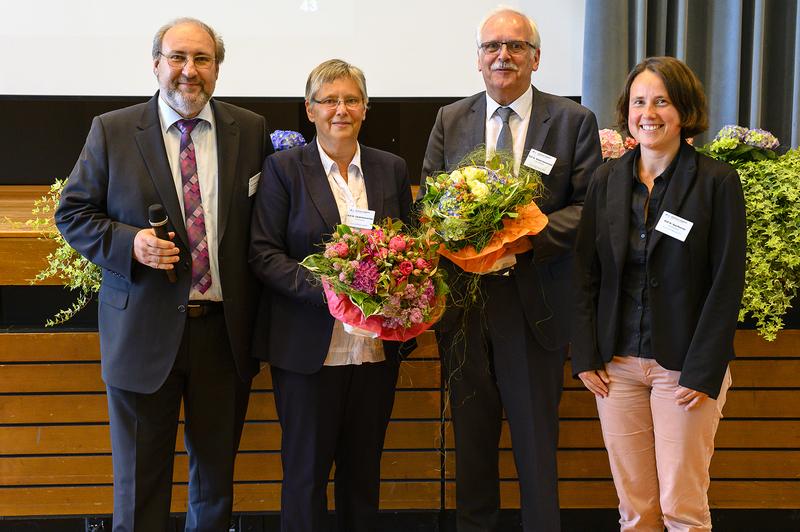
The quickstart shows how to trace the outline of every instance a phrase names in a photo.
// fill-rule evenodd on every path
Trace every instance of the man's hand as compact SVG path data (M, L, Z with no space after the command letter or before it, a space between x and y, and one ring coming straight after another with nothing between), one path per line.
M151 268L169 270L174 268L173 264L180 260L179 254L181 250L171 241L163 240L156 237L153 228L140 230L135 236L133 248L133 255L136 260L142 264ZM170 239L174 239L175 233L170 231L169 235Z
M590 370L579 373L578 376L586 387L588 389L596 396L600 398L604 398L608 396L608 384L610 383L610 379L607 373L604 369L599 369L597 370Z

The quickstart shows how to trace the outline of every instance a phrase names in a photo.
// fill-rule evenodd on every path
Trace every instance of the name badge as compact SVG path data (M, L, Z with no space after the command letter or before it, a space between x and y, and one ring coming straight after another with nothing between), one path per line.
M557 159L556 157L544 153L533 149L531 149L524 163L524 165L546 175L549 175Z
M664 211L655 228L655 230L681 241L684 242L690 231L694 223L671 213Z
M252 196L256 193L261 176L261 172L260 172L250 178L248 182L248 197Z
M347 213L346 224L352 228L363 229L371 229L374 221L375 211L366 209L361 209L354 207L349 207Z

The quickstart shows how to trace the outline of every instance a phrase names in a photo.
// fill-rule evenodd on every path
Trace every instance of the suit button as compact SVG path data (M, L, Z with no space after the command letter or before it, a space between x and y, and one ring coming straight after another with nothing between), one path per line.
M189 270L190 268L190 263L187 261L183 263L183 266L184 270Z
M657 279L650 279L650 286L655 288L659 286L659 281L658 283Z
M177 309L180 313L184 313L186 311L186 307L183 305L179 305L177 308Z

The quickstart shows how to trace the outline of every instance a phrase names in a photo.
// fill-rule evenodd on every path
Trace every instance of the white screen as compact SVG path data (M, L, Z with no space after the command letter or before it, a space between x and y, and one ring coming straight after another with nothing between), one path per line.
M150 54L152 36L161 24L179 16L194 16L213 26L226 41L227 58L221 68L216 91L217 96L302 97L307 73L320 62L337 56L365 70L370 97L452 97L469 95L484 88L476 63L476 24L497 2L478 0L415 0L393 1L378 0L192 1L182 10L163 0L118 1L114 0L3 0L3 15L0 19L0 48L6 51L4 70L0 75L0 94L15 95L139 96L152 94L157 89ZM542 38L541 64L533 82L539 89L562 95L580 95L584 16L584 0L522 0L505 4L522 10L537 22Z

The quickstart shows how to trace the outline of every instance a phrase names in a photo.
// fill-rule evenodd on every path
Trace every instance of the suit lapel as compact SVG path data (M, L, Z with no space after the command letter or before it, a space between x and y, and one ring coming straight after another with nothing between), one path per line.
M313 203L328 227L333 228L342 222L339 215L337 204L320 159L316 139L315 137L311 142L302 148L303 179Z
M525 146L522 156L523 165L527 156L531 149L542 151L550 126L550 115L544 95L533 86L533 95L531 115L526 135Z
M375 223L378 223L384 216L383 201L384 197L383 186L383 180L379 178L382 170L375 160L373 160L370 153L362 147L361 152L361 162L364 179L368 202L368 209L375 211Z
M634 153L628 153L616 163L609 175L606 190L606 210L609 227L609 236L612 250L618 273L623 271L628 246L633 178L633 162L635 158Z
M188 249L189 240L186 232L183 215L177 195L175 184L169 164L158 114L158 93L147 104L140 121L135 137L140 153L158 194L177 235Z
M695 149L683 140L678 155L679 158L678 163L672 176L657 214L656 224L665 211L675 214L679 211L682 204L696 177L697 165L696 167L697 155ZM649 258L653 250L664 235L659 231L654 230L651 238L648 244L647 254Z
M486 98L485 93L481 93L475 100L470 108L470 112L465 117L461 131L461 143L456 143L457 149L450 155L454 160L445 160L447 172L454 170L462 161L465 156L480 146L485 145L486 115Z
M218 242L222 242L237 178L236 173L240 142L239 127L235 120L223 107L216 102L212 101L212 105L215 116L216 125L218 168L218 186L219 190L217 224Z

